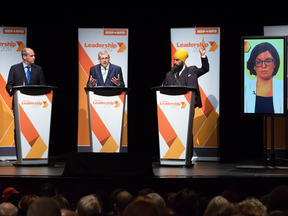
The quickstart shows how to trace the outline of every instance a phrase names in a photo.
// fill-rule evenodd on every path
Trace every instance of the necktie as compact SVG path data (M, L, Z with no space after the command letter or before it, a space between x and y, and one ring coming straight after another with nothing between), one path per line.
M177 71L176 74L177 79L179 79L179 71Z
M26 66L27 70L27 77L28 85L30 82L30 72L31 74L30 70L30 66Z
M104 76L106 73L106 68L104 68L104 72L102 76Z

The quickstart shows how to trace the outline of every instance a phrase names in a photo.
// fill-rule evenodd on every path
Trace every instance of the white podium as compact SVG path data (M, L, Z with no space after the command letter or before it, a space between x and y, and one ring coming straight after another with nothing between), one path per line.
M42 85L29 85L25 86L17 86L13 87L14 103L14 115L16 139L16 143L18 163L12 165L48 165L49 153L49 145L50 133L51 117L52 107L53 89L57 87Z
M156 90L158 124L160 156L160 165L193 166L191 162L191 155L193 151L193 137L192 133L193 125L195 102L195 95L196 89L186 86L161 86L152 88Z
M121 152L122 144L122 136L123 120L124 116L126 95L130 90L129 88L109 86L101 86L97 87L86 87L85 89L87 94L88 108L89 131L90 137L90 146L91 152L108 153L117 153Z

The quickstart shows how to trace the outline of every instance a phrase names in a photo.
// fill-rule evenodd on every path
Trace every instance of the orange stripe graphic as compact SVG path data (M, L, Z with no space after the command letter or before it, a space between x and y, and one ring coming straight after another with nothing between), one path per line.
M95 65L93 63L91 60L80 43L79 41L78 43L78 59L80 64L83 68L85 73L87 74L87 78L89 76L90 68Z
M159 131L167 144L170 147L174 141L177 137L177 135L169 122L163 112L159 106L160 105L157 105L158 117L158 119Z
M5 85L6 87L6 83L4 79L0 73L0 94L3 99L8 107L10 108L11 112L12 115L12 109L11 111L12 105L12 97L10 97L6 90Z
M111 134L110 133L101 119L91 104L90 103L91 116L91 120L92 130L95 135L100 142L102 146L103 146L108 139Z
M39 135L37 131L32 123L26 114L21 106L19 105L20 123L20 125L21 131L24 136L32 148Z
M190 90L189 92L188 92L184 95L188 103L190 104L191 94Z
M46 96L52 105L52 103L53 91L52 91L48 93L47 92Z

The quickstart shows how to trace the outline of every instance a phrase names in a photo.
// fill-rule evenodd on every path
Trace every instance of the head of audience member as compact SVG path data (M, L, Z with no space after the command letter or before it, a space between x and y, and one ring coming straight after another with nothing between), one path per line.
M236 203L238 203L238 197L236 193L232 190L230 189L228 189L224 191L223 190L222 197L226 198L229 202Z
M57 195L57 193L56 189L53 184L49 183L45 183L40 186L39 197L53 197Z
M116 202L116 196L121 192L126 190L122 188L118 188L114 190L110 193L109 201L110 207L112 211L111 214L116 214L116 212L114 206Z
M151 198L145 195L146 196L138 196L131 201L134 202L143 201L148 202L155 203L156 204L154 200Z
M162 207L160 210L161 216L165 216L176 215L176 213L172 208L168 207Z
M288 210L288 186L281 185L274 188L271 192L268 199L268 207L269 211L274 211L279 210L285 212L287 212Z
M76 209L75 200L72 194L68 192L62 192L61 195L65 197L69 204L69 208L71 211L75 211Z
M131 202L126 208L124 212L124 216L148 216L146 215L153 216L159 216L161 215L160 210L156 204L152 202L148 202L143 200L138 200L140 201Z
M166 205L166 207L168 207L172 208L173 206L174 198L176 194L175 192L171 193L167 193L163 195L163 198Z
M40 198L36 195L24 195L20 200L18 204L18 206L19 216L26 216L30 205L37 199Z
M65 209L70 210L70 206L68 200L62 195L57 195L51 198L54 200L55 200L55 201L58 205L60 208L61 209Z
M27 216L61 216L61 213L60 208L56 202L51 198L47 197L41 197L37 199L30 205L30 206L27 213Z
M267 208L259 199L253 198L248 198L238 204L245 204L249 205L255 210L262 216L267 216Z
M216 215L217 216L229 216L233 215L237 204L236 203L232 203L228 202L227 205L223 206L224 207L220 209Z
M155 192L153 190L149 188L145 188L145 189L140 190L138 194L138 196L145 196L149 194Z
M164 200L162 196L161 196L157 193L151 193L147 195L149 197L154 200L158 207L161 208L166 207L165 201Z
M133 196L127 191L123 191L119 193L116 197L116 201L114 205L114 207L117 213L117 216L122 216L126 207L132 202L133 198Z
M12 194L7 198L7 202L11 203L17 207L18 207L18 204L20 200L22 197L22 195L18 193L14 193Z
M102 208L101 212L105 214L106 214L111 211L111 209L109 203L109 194L104 190L99 189L97 190L96 190L94 194L99 197L102 201Z
M283 212L278 210L277 211L273 211L268 214L268 216L286 216L288 215Z
M65 209L61 209L61 216L77 216L77 213L71 210Z
M174 198L174 210L175 210L177 214L183 215L187 215L192 216L197 215L199 204L198 196L197 195L193 190L189 188L184 188L186 189L183 189L176 194Z
M7 202L8 197L11 195L15 193L20 193L17 191L12 187L9 187L7 188L3 191L2 198L3 202Z
M0 216L17 216L18 212L18 208L11 203L7 202L4 202L0 204Z
M228 204L228 200L221 196L217 196L212 199L211 200L208 205L204 213L204 216L216 216L216 215L222 208Z
M93 195L89 195L81 198L77 204L76 211L77 215L80 216L91 216L96 214L100 214L101 212L101 206L98 199Z
M235 215L250 216L261 216L259 212L256 210L250 205L246 203L241 203L237 204L234 210L234 213L231 215Z

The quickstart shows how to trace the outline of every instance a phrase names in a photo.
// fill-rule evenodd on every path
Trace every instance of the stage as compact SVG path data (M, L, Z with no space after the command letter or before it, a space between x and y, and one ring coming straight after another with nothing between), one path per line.
M159 162L152 162L152 168L155 176L145 177L111 177L107 176L93 177L62 177L66 162L65 159L55 159L48 162L52 165L46 166L13 166L13 161L4 161L0 162L0 191L2 191L7 187L15 187L22 195L31 194L36 194L41 184L49 182L55 186L59 193L66 192L72 193L76 201L83 196L94 192L100 189L106 191L109 195L114 189L123 188L130 191L135 197L141 189L150 188L163 195L169 192L176 192L184 188L189 187L193 189L201 196L207 196L212 197L220 194L227 189L233 189L237 194L244 193L259 198L268 193L275 187L279 185L288 185L288 168L284 166L268 167L261 166L261 160L244 161L235 163L211 162L194 162L194 167L167 167L159 166Z

